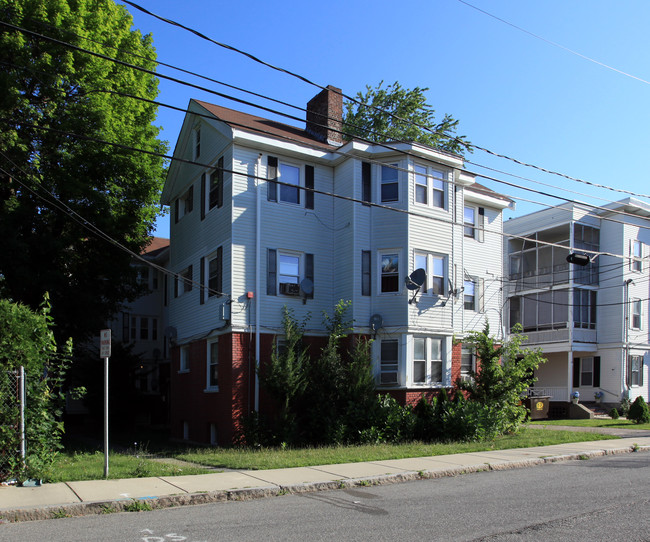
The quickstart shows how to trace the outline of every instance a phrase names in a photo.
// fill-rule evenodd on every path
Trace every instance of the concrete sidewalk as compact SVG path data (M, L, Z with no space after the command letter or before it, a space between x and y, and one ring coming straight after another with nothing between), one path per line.
M233 500L243 500L297 493L401 482L450 476L479 471L520 468L552 462L587 458L638 451L650 451L650 431L636 431L636 436L612 440L572 443L551 446L466 453L450 455L269 470L244 470L198 475L59 483L33 487L0 486L0 523L143 509L150 509Z

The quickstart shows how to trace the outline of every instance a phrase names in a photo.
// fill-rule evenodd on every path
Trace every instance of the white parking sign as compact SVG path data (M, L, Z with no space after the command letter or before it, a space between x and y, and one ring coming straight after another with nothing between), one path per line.
M105 329L100 331L100 358L107 358L111 356L111 329Z

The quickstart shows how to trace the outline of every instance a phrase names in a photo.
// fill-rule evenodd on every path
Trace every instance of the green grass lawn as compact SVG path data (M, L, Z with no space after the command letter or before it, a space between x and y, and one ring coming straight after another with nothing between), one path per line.
M563 426L586 427L601 427L624 428L631 429L650 430L650 424L638 424L626 419L602 419L597 418L593 419L558 420L544 420L532 422L532 425L556 425Z
M260 449L197 449L176 456L187 461L219 468L246 469L269 469L357 462L441 455L469 452L550 445L569 442L575 442L608 439L612 437L590 433L579 433L567 431L550 431L528 427L514 435L507 435L490 442L450 443L428 444L423 443L363 445L293 449L264 448Z
M569 442L591 441L616 438L592 433L582 433L567 431L550 431L528 425L517 434L504 436L489 442L449 443L428 444L422 443L364 445L360 446L335 446L297 449L287 448L262 448L258 449L232 448L168 449L164 457L178 459L196 464L196 466L167 464L137 455L111 452L109 459L109 479L200 474L214 471L202 467L257 470L333 464L441 455L479 451L551 445ZM46 481L57 482L103 479L104 454L100 451L84 450L81 445L78 451L70 450L59 455L52 470L54 474Z
M168 464L129 454L109 453L109 479L144 477L173 476L191 474L202 474L213 471L198 466L191 466ZM80 451L82 452L64 452L58 456L52 469L52 475L47 478L47 482L59 482L104 479L104 453L100 452Z

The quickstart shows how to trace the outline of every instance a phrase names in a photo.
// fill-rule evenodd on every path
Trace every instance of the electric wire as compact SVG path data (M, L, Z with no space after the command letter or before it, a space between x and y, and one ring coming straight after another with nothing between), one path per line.
M249 53L212 39L198 31L175 21L168 19L156 14L129 0L122 0L127 4L140 11L171 25L176 26L196 35L202 39L242 55L271 69L293 76L306 83L324 90L326 87L310 80L306 77L266 62ZM509 156L492 151L484 147L471 143L467 143L455 136L444 134L448 138L468 148L475 148L496 157L511 161L517 164L580 183L595 187L632 195L639 195L632 192L585 180L516 159ZM358 105L368 107L391 116L401 122L407 122L430 133L438 134L429 127L413 123L382 109L370 104L363 104L354 98L343 93L339 93L346 99ZM650 195L645 194L640 196L649 199Z

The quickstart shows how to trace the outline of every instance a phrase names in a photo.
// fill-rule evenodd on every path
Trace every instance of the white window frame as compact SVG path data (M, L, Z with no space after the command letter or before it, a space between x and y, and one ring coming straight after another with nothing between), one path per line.
M463 306L464 310L478 312L478 280L473 277L470 279L465 279L463 285ZM466 297L468 296L467 290L469 285L471 285L473 301L471 309L467 307L467 301Z
M205 265L204 273L205 275L207 288L205 290L205 300L215 297L219 297L220 293L216 287L213 287L211 283L213 279L217 279L219 274L220 268L222 271L223 262L219 262L218 254L217 250L206 257L204 265ZM217 267L216 273L214 277L211 275L210 268L210 264L216 261ZM222 253L222 260L223 258L223 251Z
M464 237L469 238L476 239L477 223L477 208L469 205L465 205L463 209L463 225L464 227L463 231ZM472 215L472 221L468 223L467 219L468 211L471 211ZM471 230L471 234L468 233L468 230Z
M401 284L401 279L402 275L400 270L402 258L401 250L383 250L378 251L377 266L378 287L377 290L381 295L391 295L398 294L402 291ZM397 272L385 273L383 271L383 262L385 257L391 257L396 255L397 265ZM383 280L385 276L388 277L396 276L396 290L388 290L384 291L383 286Z
M302 166L292 162L278 159L277 173L277 177L275 180L284 183L289 183L293 186L286 186L282 184L277 184L277 202L287 204L300 206L304 204L301 201L301 188L304 184L304 172ZM298 180L297 184L289 181L288 179L283 179L283 168L292 168L297 170L298 174ZM296 195L296 201L294 201L283 199L283 190L286 191L293 188L295 185ZM285 178L289 172L285 171Z
M179 199L178 211L178 215L177 220L179 220L193 211L193 190L191 186L190 188L181 195Z
M201 143L201 128L198 124L193 131L193 137L192 141L193 147L193 159L195 160L200 157Z
M447 295L448 275L448 256L443 254L420 251L415 251L414 256L414 269L423 268L426 273L426 281L421 290L421 294L436 295L443 297ZM442 285L440 293L434 292L434 279L442 279ZM435 274L436 262L441 262L443 275L439 275ZM420 265L424 262L424 266Z
M399 203L400 199L400 178L399 163L387 163L380 166L380 171L379 196L378 200L382 203ZM388 197L384 198L384 186L388 187L389 186L396 185L396 196L394 200ZM384 179L384 173L390 173L391 177L386 179L386 182ZM395 174L395 179L391 176Z
M218 380L219 357L218 356L218 338L216 338L207 342L206 357L206 385L205 392L214 392L219 391ZM211 370L214 364L216 365L217 371L217 384L211 384ZM216 363L212 356L213 352L213 348L216 349Z
M379 354L379 361L378 365L379 367L378 384L382 386L395 386L399 385L400 375L400 343L399 339L392 339L381 339L378 346ZM396 349L396 359L388 359L384 360L382 355L384 354L383 345L389 343L394 344ZM395 380L388 378L384 379L384 375L391 375L395 373Z
M179 373L186 373L190 372L190 358L189 354L190 352L189 345L180 346L179 353Z
M179 272L178 276L176 279L178 282L177 292L179 297L183 295L192 291L193 287L193 276L189 276L191 266L188 266Z
M629 378L630 387L642 387L643 383L644 357L641 355L633 355L631 354L628 356ZM638 362L638 368L635 368L635 366ZM634 374L638 375L635 379Z
M643 313L642 301L639 299L632 299L630 302L630 325L631 329L635 329L639 330L642 329L643 323L642 317ZM635 323L635 319L639 321Z
M439 168L428 166L421 163L414 163L414 200L415 204L437 209L447 210L447 200L448 172ZM417 188L419 187L425 186L425 202L418 201ZM435 204L437 194L440 194L442 205ZM436 186L436 181L443 183L441 188Z
M470 375L470 369L472 372L476 372L476 353L474 349L469 345L463 345L461 349L460 374L461 380L466 380L472 377ZM465 363L463 359L469 356L469 364ZM466 367L469 365L469 371Z
M593 387L594 377L594 357L592 356L580 357L580 387ZM589 380L586 380L586 375L589 375ZM589 364L590 364L590 367L584 367Z
M413 337L411 357L412 373L412 382L413 386L424 387L442 387L444 382L445 375L446 345L446 338L443 336L426 336L418 335ZM416 381L416 364L424 365L424 380ZM434 380L433 376L434 372L434 365L440 365L440 380ZM417 350L416 345L417 342L421 342L423 349L423 354L416 359ZM438 353L438 357L434 357L436 348L434 346L436 342L439 344Z
M643 242L636 240L632 240L630 249L631 253L630 266L631 271L639 273L642 273L643 269Z

